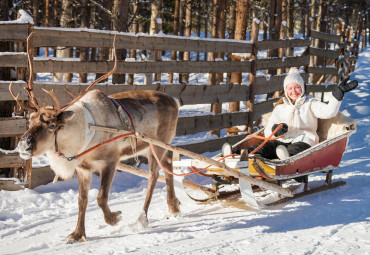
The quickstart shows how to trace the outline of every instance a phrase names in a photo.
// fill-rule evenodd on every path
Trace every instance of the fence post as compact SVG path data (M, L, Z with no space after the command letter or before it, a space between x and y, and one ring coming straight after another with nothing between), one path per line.
M248 128L248 133L253 133L253 127L254 111L253 111L255 100L255 92L256 80L257 62L256 64L258 50L257 45L258 38L259 24L260 21L256 18L254 18L253 21L252 25L251 36L250 38L253 43L252 57L251 62L251 71L249 75L250 90L249 91L249 99L247 102L247 109L249 109Z

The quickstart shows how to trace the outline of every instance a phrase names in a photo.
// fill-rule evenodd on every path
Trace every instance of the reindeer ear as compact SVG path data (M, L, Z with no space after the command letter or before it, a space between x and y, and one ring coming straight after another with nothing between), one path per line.
M58 117L58 122L62 123L66 123L64 122L71 120L74 116L74 112L72 111L63 111L58 115L57 119Z

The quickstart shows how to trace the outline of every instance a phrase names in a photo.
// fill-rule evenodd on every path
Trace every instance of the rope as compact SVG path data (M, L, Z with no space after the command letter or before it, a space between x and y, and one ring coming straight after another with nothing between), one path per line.
M200 169L198 169L194 167L188 168L192 171L188 173L178 174L174 173L163 167L155 151L154 146L150 143L149 142L153 155L157 161L158 165L165 171L170 174L177 176L186 176L194 174L198 174L212 166L213 165L209 165L204 168ZM253 154L266 144L269 140L275 140L281 137L273 138L272 137L283 125L284 124L280 124L270 135L269 137L265 137L257 135L249 135L246 137L252 137L264 140L265 141L258 146L258 147L248 154L249 155ZM228 157L235 156L238 154L229 154L217 160L220 161Z
M110 143L120 139L123 138L130 136L134 136L136 134L133 132L131 133L119 135L101 143L92 147L77 155L70 157L65 157L63 153L59 153L59 156L63 156L65 158L69 161L80 158L94 150L106 145Z

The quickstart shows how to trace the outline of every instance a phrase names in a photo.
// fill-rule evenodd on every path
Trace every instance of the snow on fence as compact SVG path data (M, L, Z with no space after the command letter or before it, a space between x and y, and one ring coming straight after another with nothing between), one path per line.
M310 73L319 74L318 79L314 83L307 86L307 92L324 92L331 91L337 82L346 75L353 71L358 53L358 42L354 41L350 42L343 36L311 31L311 39L291 39L275 41L242 41L222 39L209 39L189 38L177 36L157 35L152 36L140 34L117 33L116 49L136 49L155 51L173 51L247 53L253 57L248 61L118 61L117 73L127 73L131 74L144 73L249 73L254 79L250 80L249 86L232 83L214 86L210 85L164 84L130 85L105 84L94 87L108 94L131 90L144 90L148 89L162 91L180 100L182 105L221 103L240 101L248 101L253 102L249 111L186 117L179 118L177 135L188 135L211 130L228 128L238 125L248 125L251 130L254 124L263 114L272 110L274 100L268 100L264 102L254 103L255 96L265 94L273 93L282 89L285 75L265 76L256 76L257 72L270 69L283 69L283 74L288 67L303 67L306 72L303 76L307 83ZM36 32L32 42L32 47L64 47L111 48L115 32L84 29L74 29L34 27L30 24L8 23L0 24L0 40L13 42L18 45L25 42L31 31ZM78 58L60 59L53 57L34 57L32 61L34 73L104 73L113 68L113 60L101 61L82 61ZM50 98L41 90L44 88L49 90L53 89L63 105L72 100L64 88L75 94L84 89L88 84L41 82L34 82L35 94L40 104L53 104ZM236 135L222 138L201 143L185 145L180 147L199 153L210 151L219 150L224 142L234 143L246 135ZM18 136L26 130L26 118L2 118L0 122L0 136ZM0 53L0 67L11 67L16 69L28 68L27 55L23 52ZM275 58L263 58L257 56L258 52L279 48L293 48L295 47L306 47L304 53L298 56ZM27 163L19 159L15 160L14 155L0 155L0 167L24 167ZM23 77L13 83L13 91L19 94L19 100L27 100L28 96L24 88L26 84ZM0 101L9 101L13 100L8 90L9 81L0 81ZM323 40L334 45L334 49L322 49L309 47L314 39ZM328 66L308 66L311 56L323 57L327 60ZM315 86L328 81L333 82L322 86ZM16 165L12 165L12 160Z

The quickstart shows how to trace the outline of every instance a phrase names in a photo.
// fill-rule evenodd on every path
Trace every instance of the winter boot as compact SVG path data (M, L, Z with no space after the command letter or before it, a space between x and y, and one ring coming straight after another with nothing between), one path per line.
M283 145L279 145L278 147L277 145L276 152L277 156L280 160L284 160L290 156L288 151L287 148Z

